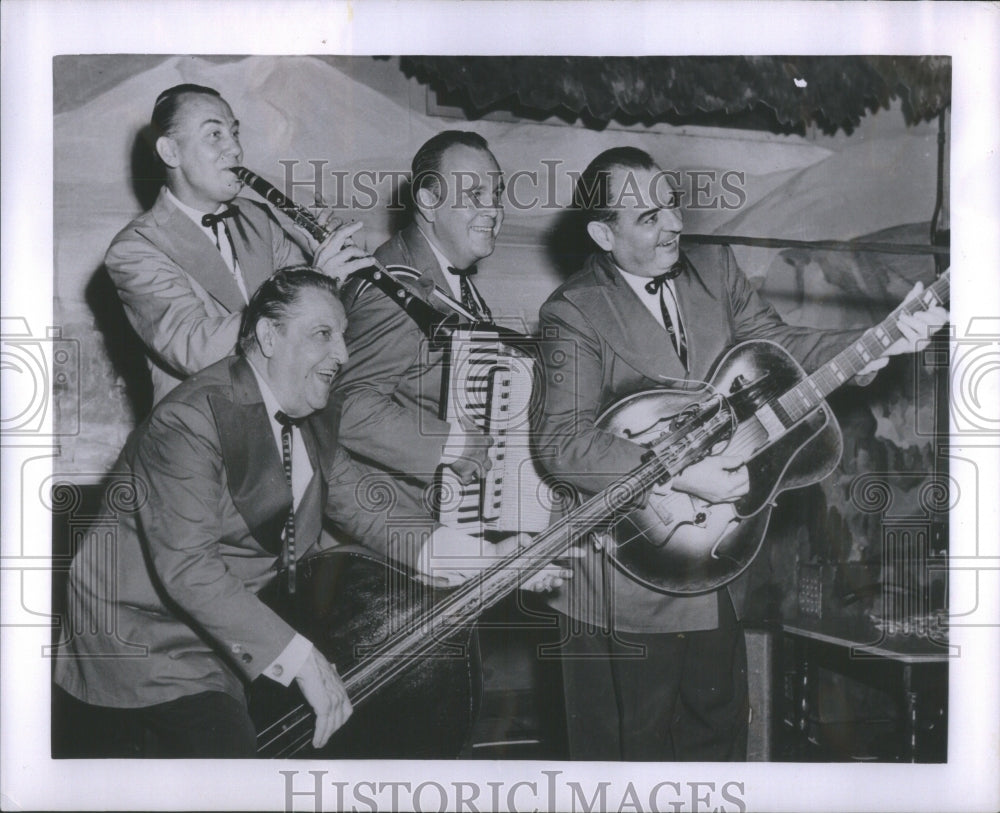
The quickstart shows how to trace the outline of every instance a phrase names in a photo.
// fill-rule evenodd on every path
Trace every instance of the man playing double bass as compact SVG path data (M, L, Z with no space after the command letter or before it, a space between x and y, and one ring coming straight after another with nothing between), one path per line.
M320 530L323 513L346 534L379 555L407 565L411 572L436 583L458 584L477 568L466 569L456 555L467 556L475 540L413 514L406 536L393 535L386 516L358 505L358 469L315 413L326 405L332 383L347 355L343 339L345 317L334 282L312 268L281 270L261 285L248 304L239 335L240 354L213 364L176 387L133 433L119 459L102 514L74 557L69 576L69 638L58 651L55 673L61 732L70 736L57 749L59 757L251 757L257 754L256 734L248 711L246 687L253 680L296 683L317 717L311 744L321 748L351 714L351 703L336 666L257 596L282 571L280 588L294 594L300 562L325 545ZM559 582L561 572L552 567L525 584L539 589ZM513 539L498 554L505 555L518 543Z
M580 271L552 294L540 310L540 330L544 339L545 399L535 430L540 462L555 475L590 495L640 466L647 448L596 426L601 412L627 395L677 382L706 381L718 357L731 346L750 339L769 339L785 347L810 372L861 336L862 331L824 331L786 325L749 285L728 247L697 246L681 251L682 212L659 167L646 152L626 146L605 151L591 162L578 181L574 202L595 250ZM593 551L575 566L575 577L554 596L564 639L562 663L571 758L595 760L720 761L745 759L748 708L745 644L737 613L728 588L691 596L670 596L653 590L626 575L599 552ZM748 473L740 458L718 453L682 470L669 487L715 504L735 501L748 491ZM942 307L900 319L901 338L886 354L909 352L948 318ZM886 363L885 355L861 372L871 373Z

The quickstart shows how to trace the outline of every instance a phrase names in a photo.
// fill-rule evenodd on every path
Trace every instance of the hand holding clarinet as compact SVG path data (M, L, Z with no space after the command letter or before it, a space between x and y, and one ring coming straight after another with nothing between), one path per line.
M343 283L350 274L368 267L372 264L372 257L360 246L355 243L353 235L363 227L362 221L346 222L335 216L332 209L326 209L320 222L328 231L326 238L313 247L313 259L312 264L326 275L337 280L339 284Z
M244 167L234 167L230 170L260 196L290 217L293 222L308 236L313 254L312 265L328 276L342 284L349 275L372 265L374 260L363 248L355 243L353 235L364 226L360 221L347 223L336 217L332 209L327 208L320 217L288 198L269 182Z

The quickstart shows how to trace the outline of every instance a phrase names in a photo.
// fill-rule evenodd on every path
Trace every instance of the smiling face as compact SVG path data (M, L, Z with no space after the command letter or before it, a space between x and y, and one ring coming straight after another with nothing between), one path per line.
M257 325L258 346L265 360L261 371L284 412L294 419L304 417L326 406L335 376L348 357L343 335L347 325L346 315L340 302L327 291L304 288L279 321L263 317Z
M221 98L199 93L186 93L181 100L170 132L156 140L156 149L167 168L167 183L170 190L182 202L200 211L213 213L220 204L228 202L240 191L242 184L228 168L242 164L243 153L239 140L239 123L234 117L229 105Z
M418 204L432 236L442 252L455 267L463 269L492 254L503 220L502 198L503 182L499 165L489 151L458 144L448 148L442 156L440 169L441 179L441 197L436 196L432 188L421 189L418 194Z
M667 184L665 176L658 168L642 169L616 167L612 172L608 198L614 202L615 218L609 222L592 221L586 226L590 235L601 248L610 253L618 266L627 272L644 277L653 277L668 271L680 258L679 240L683 225L681 212L677 198Z

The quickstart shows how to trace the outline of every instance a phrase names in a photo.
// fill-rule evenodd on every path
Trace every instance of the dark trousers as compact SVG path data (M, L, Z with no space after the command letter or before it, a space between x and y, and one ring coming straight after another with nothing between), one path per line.
M247 758L256 756L256 735L245 704L224 692L208 691L147 707L126 709L95 706L80 701L59 688L53 687L53 758Z
M716 630L665 634L617 633L613 636L560 615L562 638L561 656L570 758L574 760L635 761L745 761L748 717L746 648L742 627L736 618L727 591L720 591L720 624Z

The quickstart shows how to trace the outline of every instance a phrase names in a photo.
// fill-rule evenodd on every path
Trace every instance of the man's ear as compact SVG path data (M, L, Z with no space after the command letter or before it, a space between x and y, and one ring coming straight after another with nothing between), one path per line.
M168 136L160 136L155 143L155 149L160 158L167 167L172 168L176 168L180 163L176 141L172 138Z
M273 354L276 341L277 327L275 323L269 318L263 317L258 320L255 329L256 339L262 355L266 358L270 358Z
M614 247L614 234L608 223L601 221L589 221L586 226L588 234L598 247L605 251L611 252Z

